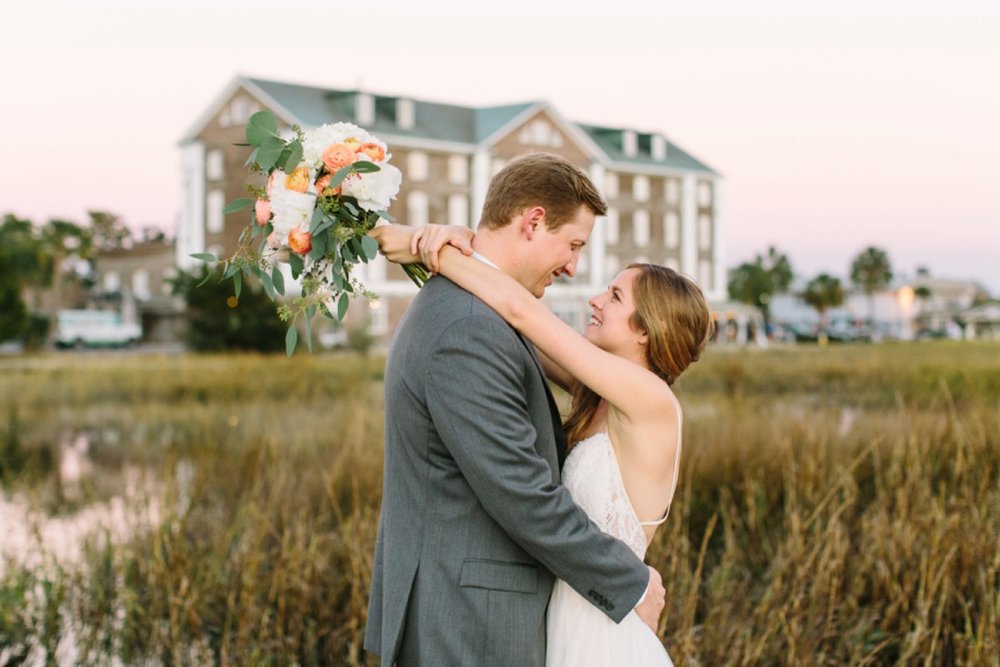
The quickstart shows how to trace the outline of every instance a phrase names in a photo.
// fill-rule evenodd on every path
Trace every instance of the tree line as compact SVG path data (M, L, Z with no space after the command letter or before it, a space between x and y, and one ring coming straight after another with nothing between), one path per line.
M728 284L729 298L758 307L768 327L771 323L770 304L775 294L790 292L795 275L788 256L771 245L764 254L757 254L753 261L742 263L730 271ZM868 246L852 259L849 269L850 282L867 295L869 303L869 317L874 321L874 294L888 286L893 278L893 271L887 252L874 246ZM819 314L821 322L825 322L827 311L843 304L846 297L846 288L839 278L824 272L810 279L798 295Z

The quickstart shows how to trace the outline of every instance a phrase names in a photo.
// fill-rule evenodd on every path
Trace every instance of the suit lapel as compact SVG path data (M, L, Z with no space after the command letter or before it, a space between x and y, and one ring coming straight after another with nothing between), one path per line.
M559 470L561 471L566 457L567 449L566 437L564 432L558 407L550 390L548 382L543 369L536 355L534 346L515 330L522 343L526 348L541 378L549 408L555 439L557 457Z

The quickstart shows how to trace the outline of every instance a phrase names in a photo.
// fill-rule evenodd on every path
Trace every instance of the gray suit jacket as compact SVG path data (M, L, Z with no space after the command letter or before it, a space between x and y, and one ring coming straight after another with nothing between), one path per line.
M487 305L441 276L425 284L399 326L385 369L386 424L383 493L364 649L381 655L381 665L545 665L545 609L555 577L560 577L618 623L633 607L647 586L648 570L624 544L602 533L559 483L563 441L555 405L534 354L522 338Z

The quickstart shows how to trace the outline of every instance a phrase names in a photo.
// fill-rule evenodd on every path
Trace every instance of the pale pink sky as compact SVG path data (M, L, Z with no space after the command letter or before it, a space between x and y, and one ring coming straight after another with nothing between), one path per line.
M992 0L948 3L910 1L815 3L792 2L544 2L521 0L497 3L384 0L376 2L180 2L0 0L5 39L0 44L0 124L4 129L0 213L12 211L40 222L55 216L81 221L90 207L118 212L132 225L172 226L179 207L177 140L236 73L335 87L365 86L370 91L472 105L547 99L570 119L659 131L725 174L723 217L729 266L774 243L787 252L801 275L826 270L845 276L851 256L869 243L884 247L901 273L926 264L935 274L979 279L1000 294L1000 5Z

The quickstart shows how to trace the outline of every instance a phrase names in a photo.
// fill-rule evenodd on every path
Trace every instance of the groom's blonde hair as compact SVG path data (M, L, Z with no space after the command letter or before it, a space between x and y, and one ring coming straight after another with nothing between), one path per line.
M575 218L580 207L585 206L596 215L604 215L607 210L607 205L590 179L582 170L564 158L553 154L539 152L525 155L512 160L492 178L487 192L480 224L482 228L494 230L505 227L521 211L534 206L542 206L545 210L546 227L552 232Z

